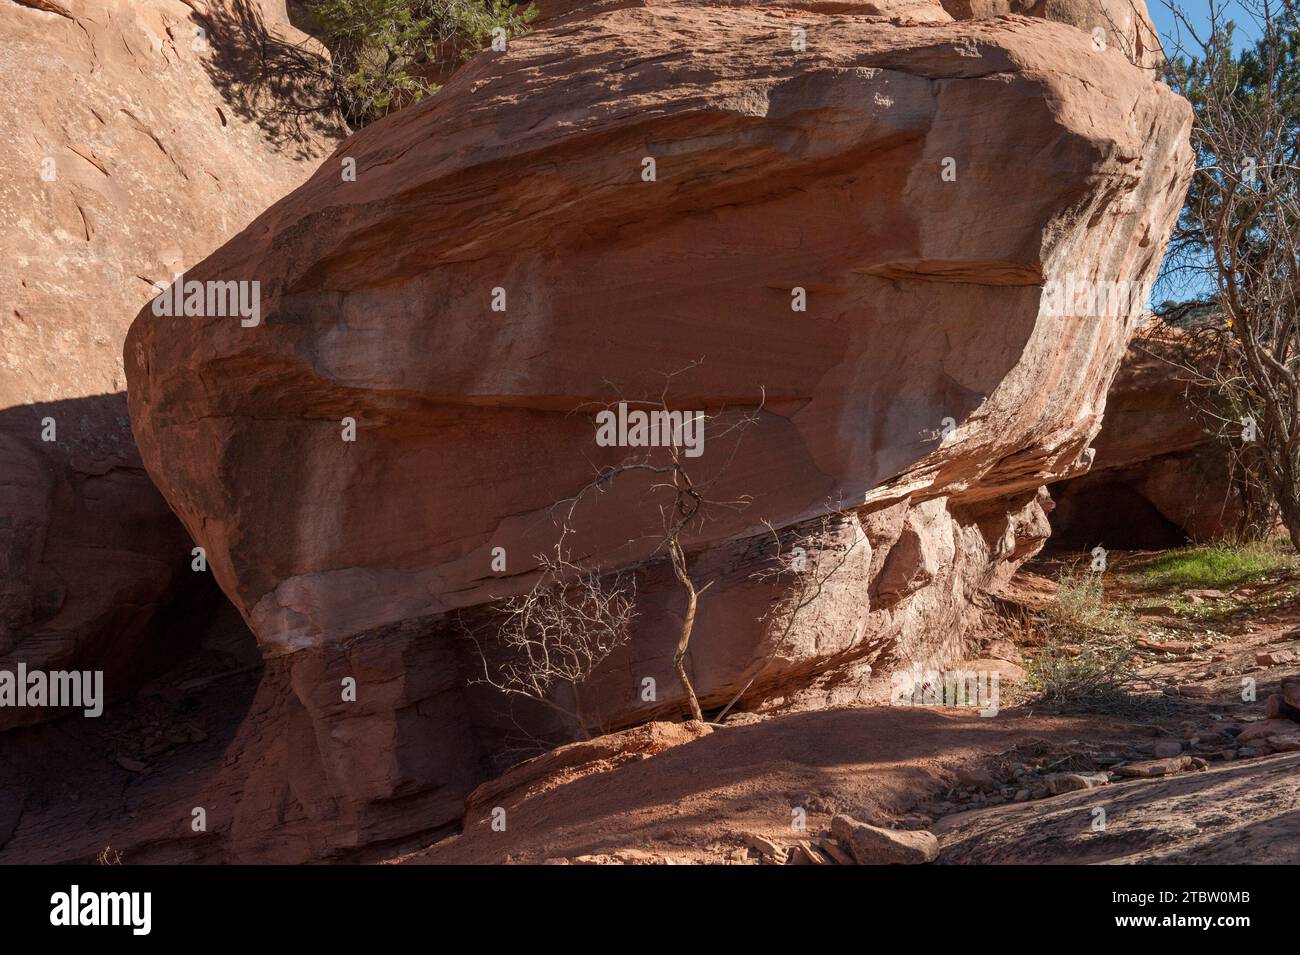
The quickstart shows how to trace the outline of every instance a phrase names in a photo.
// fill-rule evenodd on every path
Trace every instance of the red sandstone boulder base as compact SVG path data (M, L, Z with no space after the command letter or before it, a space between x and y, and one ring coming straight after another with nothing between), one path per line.
M693 575L705 583L688 668L706 706L720 705L751 680L747 705L810 705L883 696L889 667L953 660L987 593L1041 546L1047 533L1041 485L1081 469L1137 313L1096 316L1043 306L1044 283L1152 280L1191 170L1187 107L1123 52L1072 25L1022 15L954 22L954 4L908 3L785 7L698 2L596 3L553 11L534 33L474 59L437 94L350 137L313 177L185 276L196 282L258 282L260 318L137 316L124 348L133 426L147 468L255 633L284 695L257 707L293 730L287 759L252 759L256 799L308 835L292 849L308 858L458 820L466 792L487 775L511 723L544 734L555 727L468 684L476 666L455 622L527 587L558 533L557 507L632 450L596 443L595 411L620 398L654 398L721 423L692 465L721 507L686 540ZM634 473L612 480L566 515L571 553L606 572L635 572L639 614L632 640L597 673L584 704L612 727L681 713L671 660L683 599L654 541L663 490ZM755 579L773 530L801 543L811 560L852 550L785 642L764 617L789 585ZM274 820L248 806L228 832L231 857L256 857ZM347 678L357 680L356 703L339 694Z

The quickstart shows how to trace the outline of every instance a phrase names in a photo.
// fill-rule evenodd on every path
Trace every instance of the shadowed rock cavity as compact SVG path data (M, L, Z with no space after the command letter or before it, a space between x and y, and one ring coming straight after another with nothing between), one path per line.
M1208 367L1217 349L1211 328L1191 331L1153 320L1133 340L1108 395L1105 423L1094 444L1096 452L1091 471L1050 488L1056 505L1052 518L1052 545L1079 548L1157 549L1224 539L1239 533L1260 516L1251 514L1239 481L1234 481L1227 446L1214 436L1216 412L1213 397L1191 369Z

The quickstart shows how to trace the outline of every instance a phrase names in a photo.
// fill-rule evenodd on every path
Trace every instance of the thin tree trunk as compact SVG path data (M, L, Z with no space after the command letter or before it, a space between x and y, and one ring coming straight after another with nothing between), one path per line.
M704 718L697 696L686 669L685 660L693 628L698 600L698 593L687 572L684 554L675 539L669 544L673 569L687 596L687 605L674 658L674 664L680 682L686 696L689 708L693 719L702 722Z
M1292 547L1300 553L1300 502L1293 498L1280 498L1282 519L1287 529Z
M587 725L587 718L582 704L579 686L575 683L570 684L574 700L575 711L574 715L578 731L583 740L589 740L594 737Z

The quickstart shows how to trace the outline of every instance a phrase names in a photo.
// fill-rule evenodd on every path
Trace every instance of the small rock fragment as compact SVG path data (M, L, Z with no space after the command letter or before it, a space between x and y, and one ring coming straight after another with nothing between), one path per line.
M1188 769L1192 763L1192 758L1185 755L1175 757L1131 762L1114 767L1113 772L1124 777L1151 778L1173 774Z
M743 837L745 845L754 851L766 861L782 864L786 862L786 850L766 838L753 833L745 833Z
M1274 666L1288 664L1296 661L1296 657L1295 652L1291 650L1277 650L1258 654L1255 659L1257 664L1263 666Z
M827 859L808 842L800 842L791 848L788 859L788 864L799 865L823 865L828 864Z
M890 830L868 825L843 815L832 818L832 835L848 848L858 864L866 865L895 864L922 864L932 862L939 854L939 841L932 833L922 830Z
M838 843L831 839L825 838L821 838L816 841L817 848L824 852L836 863L842 865L851 865L855 864L853 858L842 849Z
M1300 723L1300 709L1288 703L1282 694L1271 694L1266 701L1266 718L1271 719L1285 719Z
M1290 720L1274 718L1247 725L1237 736L1238 742L1247 743L1276 735L1289 735L1296 732L1296 724Z
M1055 773L1046 778L1048 790L1052 795L1058 795L1069 792L1094 788L1107 784L1109 780L1105 773Z
M1268 737L1264 742L1272 753L1300 751L1300 733L1289 735L1280 735Z
M1300 709L1300 679L1282 680L1281 689L1283 698L1290 706Z

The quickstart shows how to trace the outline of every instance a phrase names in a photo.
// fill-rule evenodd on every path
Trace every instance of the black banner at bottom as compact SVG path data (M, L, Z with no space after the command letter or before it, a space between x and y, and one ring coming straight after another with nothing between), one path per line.
M748 936L768 945L785 926L804 934L821 918L840 923L823 927L838 934L860 917L896 924L902 932L993 939L1009 931L1089 938L1102 929L1149 940L1186 937L1192 932L1223 943L1259 928L1279 931L1291 918L1283 909L1291 871L1272 867L725 867L465 867L370 866L236 867L9 867L0 899L0 914L10 941L36 935L76 937L85 942L201 941L206 944L320 941L332 945L366 941L457 926L499 944L517 934L521 944L569 932L588 942L680 932L695 945L715 937L731 945Z

